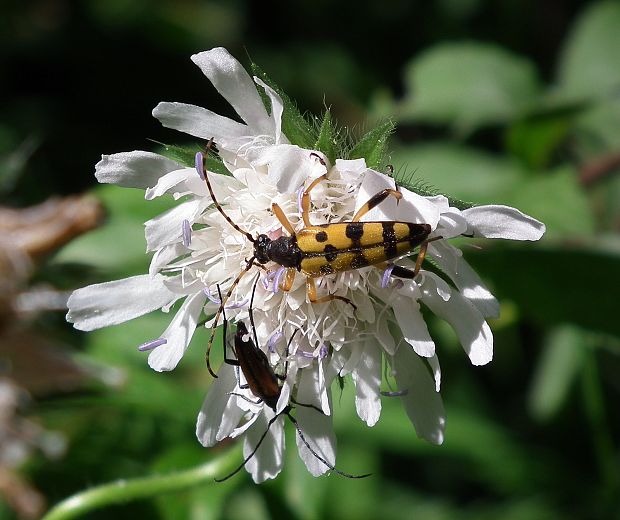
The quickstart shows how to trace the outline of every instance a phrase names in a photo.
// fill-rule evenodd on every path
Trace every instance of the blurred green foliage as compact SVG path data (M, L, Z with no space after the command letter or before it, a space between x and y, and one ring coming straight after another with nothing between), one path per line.
M88 518L234 519L261 518L587 519L620 518L620 385L620 329L616 291L620 286L620 2L612 1L493 2L486 0L369 3L309 1L278 3L122 0L73 2L59 1L5 2L0 27L0 195L5 204L24 205L56 193L76 192L95 185L92 173L99 154L157 147L146 139L192 145L162 128L149 115L159 100L191 102L230 116L230 111L188 59L191 53L222 44L243 61L246 53L304 109L321 116L327 105L337 123L360 135L389 116L397 123L390 161L403 181L418 180L467 202L511 204L547 223L548 233L540 244L479 243L481 250L465 246L465 254L502 301L502 317L494 322L495 360L486 367L471 367L445 323L430 321L444 373L442 390L448 414L445 444L437 448L418 440L397 399L385 399L380 424L369 430L355 416L350 383L335 395L339 467L352 472L374 472L368 480L352 481L334 476L312 479L303 467L294 448L288 450L285 470L276 481L255 487L244 473L225 483L103 510ZM203 360L206 331L198 332L188 353L174 373L153 373L135 346L165 330L170 316L160 314L89 334L79 334L58 321L50 334L62 339L81 361L97 369L113 367L122 375L115 386L41 400L30 411L48 428L63 432L69 439L69 452L58 462L34 457L23 472L51 503L94 484L197 465L226 447L203 450L194 438L195 417L210 383ZM145 272L143 222L165 209L173 201L144 201L141 191L104 186L93 189L109 209L108 224L64 248L38 275L42 280L67 288ZM64 265L89 265L89 278L57 278ZM0 518L14 518L7 507L0 506Z

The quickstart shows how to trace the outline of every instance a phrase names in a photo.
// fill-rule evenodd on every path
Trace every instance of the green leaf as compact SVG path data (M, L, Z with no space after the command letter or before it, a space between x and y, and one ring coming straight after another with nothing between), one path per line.
M387 140L394 131L395 125L393 121L388 120L380 124L365 134L353 147L349 153L348 158L353 159L364 158L368 167L374 169L381 169L386 165L383 164L386 151Z
M315 134L312 127L297 108L295 104L267 75L259 66L253 63L251 67L253 74L258 77L269 86L276 91L283 101L284 109L282 117L282 130L290 142L303 148L311 148L316 141ZM260 88L259 90L269 111L271 108L269 101Z
M318 138L313 148L322 152L327 156L331 164L334 164L337 157L336 154L336 140L334 124L333 124L330 111L328 109L324 115L321 124Z
M511 153L521 159L531 168L542 168L549 165L557 148L563 143L571 127L572 118L564 114L554 116L532 116L519 121L510 128L507 137L507 147Z
M200 151L205 152L205 147L197 143L186 145L170 145L162 143L157 143L162 146L158 153L177 162L182 165L188 167L194 167L195 163L195 154ZM207 157L206 164L207 170L224 175L231 175L230 171L225 166L221 159L210 152Z
M504 203L516 207L522 211L531 215L545 223L547 227L546 238L555 235L563 235L568 236L583 235L587 236L594 232L595 223L587 196L578 180L578 173L574 168L566 166L535 177L529 177L520 184L517 189L504 199ZM552 193L552 201L549 200Z
M575 380L583 363L583 349L587 341L582 330L570 325L566 325L555 328L546 340L539 360L538 360L529 392L528 406L533 416L539 420L546 421L552 418L566 402L568 397L571 386Z
M578 19L569 36L561 55L558 77L558 96L570 98L587 98L611 95L620 87L620 68L617 63L620 55L620 4L616 1L601 2L591 3Z
M423 53L412 61L407 69L405 77L407 93L399 109L399 118L403 121L419 121L436 124L446 124L461 134L466 134L482 126L507 123L515 118L537 100L540 89L537 73L532 63L496 46L475 42L458 42L438 45Z
M513 300L519 307L521 314L538 323L554 325L572 323L580 327L620 336L620 322L617 318L617 294L613 288L620 287L620 257L617 244L607 249L598 249L593 242L587 243L541 248L526 244L520 247L489 247L480 253L471 253L466 257L478 272L491 279L495 295L500 299Z
M406 147L400 146L394 149L393 159L397 172L396 176L403 185L426 185L427 189L436 193L449 194L462 200L483 204L492 203L506 203L528 172L516 161L464 146L443 142Z

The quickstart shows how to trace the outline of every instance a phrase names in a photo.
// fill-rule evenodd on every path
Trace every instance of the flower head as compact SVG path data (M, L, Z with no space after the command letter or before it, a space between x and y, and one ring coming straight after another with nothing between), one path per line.
M222 305L216 289L232 292L225 303L227 317L234 322L249 322L249 298L254 280L260 276L252 310L258 347L263 349L274 367L285 358L288 369L276 409L254 402L230 364L222 366L199 415L197 435L206 447L226 437L245 435L245 455L251 454L269 423L268 438L245 465L257 482L275 476L281 470L283 446L282 415L274 419L292 400L311 403L324 413L298 406L295 414L301 430L319 444L318 449L333 466L336 442L331 425L331 384L335 378L351 374L355 386L357 414L371 427L378 421L381 412L382 358L387 360L401 400L419 436L435 443L442 443L445 417L440 395L440 368L434 344L419 308L423 305L452 325L473 365L485 364L492 359L493 336L485 319L498 315L499 304L449 240L457 235L535 241L544 234L544 225L513 208L503 206L453 207L445 196L424 196L396 185L391 177L369 168L364 159L336 159L332 164L325 153L291 144L281 128L284 105L277 92L258 78L252 79L224 49L214 49L191 57L245 122L236 122L195 106L178 103L160 103L152 113L166 126L216 143L226 173L204 172L202 157L193 168L153 153L137 151L104 156L95 169L98 181L145 189L147 200L169 193L182 203L146 223L147 250L153 252L149 274L78 289L69 300L68 320L82 331L120 323L158 309L166 311L179 299L183 302L166 331L139 348L149 351L149 365L157 371L174 369L187 348L202 314L213 316ZM338 299L316 304L311 301L305 277L298 273L284 292L284 278L292 273L274 262L247 266L255 251L250 237L264 235L272 240L289 235L273 204L280 208L296 234L305 227L303 192L311 187L310 225L350 222L371 197L383 190L400 191L400 197L391 196L363 215L361 222L425 224L427 257L441 274L404 256L378 268L374 265L314 277L318 296L335 295ZM330 468L307 452L308 446L297 441L304 461L314 476ZM295 338L285 354L281 346L295 334ZM268 98L267 110L256 85ZM206 322L207 328L215 325L213 317ZM238 277L249 266L247 275Z

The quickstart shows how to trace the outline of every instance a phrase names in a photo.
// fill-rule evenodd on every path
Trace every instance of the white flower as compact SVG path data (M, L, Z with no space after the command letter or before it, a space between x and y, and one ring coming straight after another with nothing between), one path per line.
M325 414L297 406L295 413L301 429L331 464L335 462L335 438L331 425L330 383L338 376L353 375L358 416L371 426L380 418L383 356L388 360L394 385L419 436L439 445L443 439L445 416L440 396L440 370L434 344L419 309L422 304L452 325L473 365L485 364L492 359L493 337L485 318L498 316L499 304L456 248L446 241L459 235L520 240L539 240L545 225L511 207L483 206L460 211L443 196L423 197L401 187L402 200L385 199L361 220L398 221L431 225L428 255L446 277L422 269L415 279L396 280L374 266L317 278L318 295L335 294L350 300L357 308L338 300L325 304L310 304L303 277L298 273L290 292L278 290L282 269L272 263L267 265L268 273L255 266L239 282L226 306L229 320L249 322L248 295L257 276L261 277L253 306L258 346L266 350L274 367L287 357L289 369L276 412L266 405L252 405L229 364L222 366L199 415L197 434L204 446L245 433L245 454L251 453L273 415L288 406L291 395L317 405ZM166 313L177 300L184 300L166 331L139 348L150 351L148 364L157 371L171 370L178 364L189 344L202 313L209 317L218 310L217 285L225 293L253 255L253 244L227 222L214 206L201 173L153 153L137 151L104 156L95 169L98 181L145 189L147 200L169 193L183 202L146 223L147 250L153 252L149 274L77 289L69 300L68 320L84 331L126 321L161 308ZM164 125L206 140L213 138L230 176L207 173L216 198L232 222L254 237L262 233L274 238L284 232L270 206L277 202L296 230L304 227L298 194L313 180L327 173L327 179L311 190L313 225L348 221L369 198L384 188L395 188L393 179L368 168L364 160L337 160L332 166L321 152L291 145L282 131L283 102L271 88L254 78L270 99L271 109L267 111L249 74L223 49L214 49L191 57L246 123L236 122L195 106L178 103L159 103L153 113ZM256 482L275 477L281 469L284 441L281 415L272 425L264 443L246 466ZM312 475L323 474L329 468L310 454L298 438L299 452ZM296 334L288 355L274 347ZM404 257L397 266L413 269L414 262ZM403 340L394 340L393 328L400 328Z

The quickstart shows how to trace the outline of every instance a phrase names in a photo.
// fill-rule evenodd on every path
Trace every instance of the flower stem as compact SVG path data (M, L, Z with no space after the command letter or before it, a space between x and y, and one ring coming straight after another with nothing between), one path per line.
M107 506L151 497L182 490L208 482L232 469L240 459L240 448L228 450L219 457L194 468L165 475L160 475L119 481L98 486L76 494L55 505L41 520L65 520L78 517L93 510Z

